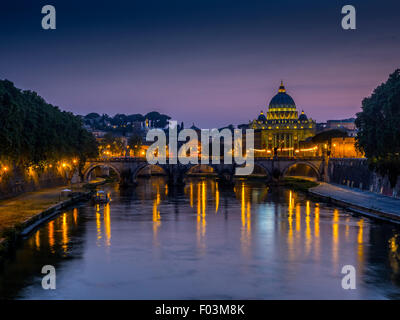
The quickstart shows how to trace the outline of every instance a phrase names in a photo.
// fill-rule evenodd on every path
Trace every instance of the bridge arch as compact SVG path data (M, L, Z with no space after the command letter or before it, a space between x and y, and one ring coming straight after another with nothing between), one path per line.
M184 173L185 176L189 175L202 174L218 174L218 172L217 168L216 168L210 164L193 164L186 169Z
M132 174L133 181L136 182L138 177L142 176L141 175L145 176L147 175L151 176L153 170L158 171L158 174L168 176L169 174L168 169L169 168L162 165L156 164L143 163L143 164L137 167Z
M269 180L272 176L271 173L267 168L260 164L256 163L254 163L254 168L252 176L253 174L253 176L262 174L266 175Z
M297 170L297 173L302 170L308 171L308 174L303 177L317 178L315 179L320 180L321 180L321 174L318 168L313 164L307 161L297 161L297 162L289 164L282 172L282 176L285 177L293 175L293 176L297 176L296 172ZM302 176L300 173L298 176Z
M109 163L92 163L94 164L90 164L88 168L85 170L84 175L84 181L87 182L91 172L95 169L99 167L106 167L113 170L117 175L118 177L118 181L121 181L121 172L113 165Z
M138 168L134 174L134 177L135 179L140 176L148 176L156 174L159 175L168 175L168 173L166 169L159 165L155 164L146 164Z

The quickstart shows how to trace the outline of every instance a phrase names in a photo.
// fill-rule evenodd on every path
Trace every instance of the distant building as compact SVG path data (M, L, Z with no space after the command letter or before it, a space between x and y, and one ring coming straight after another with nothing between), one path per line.
M334 120L329 120L328 119L326 123L318 123L317 126L317 133L324 131L336 129L345 131L350 137L355 137L357 134L357 129L355 123L355 118L348 118L350 119Z
M282 82L277 93L271 100L269 104L269 108L266 116L261 112L257 119L250 122L249 127L255 130L255 143L256 155L262 152L266 155L273 154L276 150L279 156L294 156L296 151L300 146L300 142L305 140L310 137L314 136L316 132L316 122L310 118L302 111L299 117L294 100L287 93Z
M354 130L356 129L355 122L355 118L348 118L350 119L336 120L328 120L326 124L327 124L327 129L341 129L341 128L349 130Z
M316 126L316 133L319 133L326 130L327 126L327 125L326 121L325 123L317 123Z

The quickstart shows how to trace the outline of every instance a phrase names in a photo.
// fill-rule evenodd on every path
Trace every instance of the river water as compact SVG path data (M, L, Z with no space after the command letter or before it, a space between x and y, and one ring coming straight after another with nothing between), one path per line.
M181 189L170 189L162 177L141 180L135 189L123 190L111 185L104 188L113 197L110 204L100 206L84 203L61 214L28 237L19 247L0 272L0 298L17 299L338 299L385 299L400 298L400 269L399 228L394 225L368 219L308 198L304 195L284 188L271 188L259 182L238 181L234 187L223 188L213 179L191 179ZM41 285L42 277L41 270L44 265L53 265L56 270L56 290L44 290ZM353 265L356 272L356 290L343 290L341 283L344 276L341 272L344 265Z

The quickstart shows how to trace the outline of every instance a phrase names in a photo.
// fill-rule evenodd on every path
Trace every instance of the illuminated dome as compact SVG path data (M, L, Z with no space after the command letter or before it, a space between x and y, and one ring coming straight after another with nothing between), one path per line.
M266 121L267 120L262 110L260 113L260 114L257 119L259 121Z
M291 96L289 96L286 92L286 90L283 84L283 82L282 81L278 91L278 93L271 100L269 104L269 108L271 109L282 108L296 109L296 106L294 101Z
M302 121L307 121L308 119L304 112L305 111L302 111L300 117L299 115L299 120Z

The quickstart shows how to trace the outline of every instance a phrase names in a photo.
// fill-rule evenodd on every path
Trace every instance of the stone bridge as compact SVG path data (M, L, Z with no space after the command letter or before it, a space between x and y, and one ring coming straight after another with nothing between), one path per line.
M98 167L111 169L116 173L122 185L134 185L137 181L138 174L144 169L150 166L156 166L162 169L171 184L182 184L185 176L195 167L199 166L199 164L159 164L153 165L149 164L145 158L120 157L116 158L96 159L88 161L85 165L83 171L84 181L88 181L93 170ZM267 182L287 176L291 170L297 166L301 166L306 169L318 180L326 180L326 173L327 161L321 157L315 157L311 158L255 158L254 163L255 170L264 174ZM210 163L205 166L213 168L213 171L222 181L231 182L235 175L235 168L240 165L234 164L216 164Z

